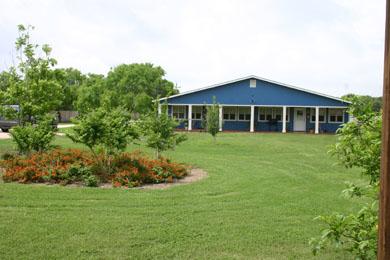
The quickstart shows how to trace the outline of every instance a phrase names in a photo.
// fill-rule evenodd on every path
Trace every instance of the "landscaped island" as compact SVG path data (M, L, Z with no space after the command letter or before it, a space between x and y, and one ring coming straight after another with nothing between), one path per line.
M111 162L101 163L107 158L101 157L96 159L88 152L76 149L56 149L45 152L38 152L25 156L6 154L0 164L5 169L2 177L5 182L38 183L80 184L87 186L98 186L102 184L112 183L114 187L126 186L127 187L135 187L147 184L162 183L166 182L171 183L176 179L180 179L186 176L189 168L182 164L171 162L170 160L163 158L152 160L138 152L128 153L122 153L118 156L114 157Z

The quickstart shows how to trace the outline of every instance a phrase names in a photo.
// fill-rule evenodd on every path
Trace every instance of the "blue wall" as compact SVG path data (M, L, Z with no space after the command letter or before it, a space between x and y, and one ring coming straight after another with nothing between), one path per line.
M221 104L242 105L276 105L299 106L326 106L330 107L335 106L342 106L347 107L348 103L318 95L295 89L269 82L256 79L256 88L250 88L249 84L250 80L246 78L246 80L239 81L221 86L202 90L176 97L168 98L168 104L212 104L212 100L215 95L216 101Z
M274 132L282 132L282 122L279 122L275 125L271 125L267 122L262 122L258 121L259 107L255 107L255 131ZM223 121L223 131L250 131L250 121ZM325 118L325 122L320 124L319 129L321 133L335 133L337 129L341 127L342 123L328 123L328 109L326 109ZM306 132L314 132L315 127L315 123L310 123L310 108L306 108ZM293 132L294 118L294 108L290 107L289 110L289 120L286 126L288 132ZM202 129L202 120L196 120L192 119L192 126L193 130L198 130ZM188 124L188 120L181 120L178 129L185 129ZM344 122L348 122L349 118L349 114L345 112L344 117ZM171 113L172 108L168 105L168 112ZM187 109L187 116L188 114L188 107Z

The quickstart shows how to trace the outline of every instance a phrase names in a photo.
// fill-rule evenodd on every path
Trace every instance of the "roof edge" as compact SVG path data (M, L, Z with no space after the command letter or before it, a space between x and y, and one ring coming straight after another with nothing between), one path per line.
M351 104L351 102L344 100L340 98L310 90L279 82L256 76L257 75L248 75L250 76L243 77L228 81L196 89L177 94L162 98L159 99L159 101L166 100L168 99L186 95L197 92L222 86L244 80L253 79L255 79L278 85L297 90L316 95L324 97L342 102L346 103Z

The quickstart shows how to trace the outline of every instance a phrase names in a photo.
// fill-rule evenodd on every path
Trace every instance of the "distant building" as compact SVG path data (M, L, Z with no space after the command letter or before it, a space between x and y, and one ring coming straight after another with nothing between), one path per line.
M202 121L205 117L207 105L211 105L214 97L220 106L220 131L248 131L252 132L261 131L294 132L311 132L315 133L328 132L334 133L341 125L349 120L349 116L346 110L350 102L341 99L255 76L249 76L238 79L183 93L160 99L161 103L167 102L169 114L181 121L179 128L189 130L202 129Z

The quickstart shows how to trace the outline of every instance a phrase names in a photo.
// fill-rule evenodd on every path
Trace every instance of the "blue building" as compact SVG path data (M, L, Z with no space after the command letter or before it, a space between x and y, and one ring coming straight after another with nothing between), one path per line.
M203 88L174 95L160 99L161 103L167 102L168 108L168 113L180 121L179 128L191 131L202 129L202 121L205 117L207 106L213 104L213 96L219 105L220 123L220 131L248 131L252 132L261 131L295 132L334 133L341 125L349 120L349 116L346 110L350 102L337 98L255 76L248 76L242 78Z

